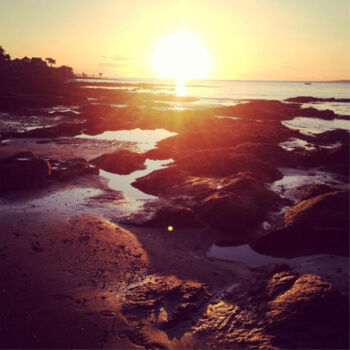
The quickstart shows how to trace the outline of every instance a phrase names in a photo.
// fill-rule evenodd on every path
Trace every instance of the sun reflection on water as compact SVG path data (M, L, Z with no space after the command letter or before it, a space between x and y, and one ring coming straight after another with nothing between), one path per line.
M178 79L176 82L175 91L176 95L180 97L186 96L186 84L185 80L181 79Z

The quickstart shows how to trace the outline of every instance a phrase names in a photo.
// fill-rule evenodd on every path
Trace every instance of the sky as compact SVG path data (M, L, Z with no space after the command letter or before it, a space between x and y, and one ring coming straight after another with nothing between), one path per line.
M53 57L59 65L67 64L73 67L76 73L99 74L110 77L130 77L149 78L156 77L156 73L150 59L164 38L179 30L191 33L198 38L210 57L211 64L207 77L212 79L283 80L333 80L350 79L350 0L150 0L0 0L0 45L13 57Z

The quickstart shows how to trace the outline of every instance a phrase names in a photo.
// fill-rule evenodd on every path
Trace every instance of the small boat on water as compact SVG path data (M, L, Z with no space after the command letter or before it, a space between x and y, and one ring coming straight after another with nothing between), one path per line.
M307 85L311 85L311 82L306 82L303 84Z

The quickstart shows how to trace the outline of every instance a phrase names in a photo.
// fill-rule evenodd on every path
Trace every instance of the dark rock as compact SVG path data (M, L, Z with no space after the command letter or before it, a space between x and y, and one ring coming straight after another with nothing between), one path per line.
M331 143L340 142L344 144L349 144L350 139L350 135L349 131L340 129L334 129L336 130L331 130L318 134L313 138L313 142L320 142Z
M333 148L319 148L312 150L308 151L304 150L295 150L291 152L291 165L304 167L308 168L313 167L323 167L323 169L341 174L347 176L349 173L349 168L348 161L350 158L350 150L348 145L340 145Z
M146 168L144 163L146 159L146 155L133 152L126 150L118 150L118 151L100 156L90 161L90 163L94 164L99 168L112 173L123 175L129 174L137 170L142 170Z
M188 177L185 173L174 166L169 167L164 169L157 170L146 176L136 179L131 185L141 190L146 193L157 196L163 196L172 191L174 186L184 183Z
M6 158L0 159L0 192L6 191L19 190L19 189L35 187L41 185L44 181L48 179L51 173L51 167L49 162L34 155L30 152L22 152Z
M197 227L201 226L200 222L197 219L191 208L186 207L174 204L174 205L163 206L158 210L155 213L151 218L142 224L142 226L163 227L173 226L174 227Z
M324 193L336 191L337 189L327 185L323 184L314 184L306 187L303 192L299 198L299 202L300 201L306 200Z
M177 336L180 338L200 310L203 305L207 302L211 295L207 288L204 284L193 281L182 281L172 276L164 277L153 275L155 276L146 276L142 282L134 284L125 291L122 312L130 320L146 321L166 332L170 338Z
M290 119L297 115L299 109L299 105L295 104L285 103L279 101L271 100L253 100L248 102L239 104L237 105L219 109L217 114L226 115L231 115L237 117L248 119L258 120L283 120Z
M156 171L142 178L137 179L133 185L145 192L168 199L165 207L160 209L150 221L150 224L169 224L170 218L179 223L184 226L196 226L200 223L226 232L236 237L243 235L254 228L267 216L268 212L279 208L283 201L278 195L268 189L260 182L247 173L241 172L235 177L214 178L192 177L174 167Z
M264 273L234 288L229 288L217 296L216 300L209 304L194 325L194 334L201 338L208 338L219 348L254 348L264 349L287 348L307 349L316 348L338 349L348 347L348 329L349 325L348 312L349 303L347 297L336 290L332 285L316 275L299 275L287 270L282 270L271 275Z
M173 158L176 160L185 155L186 152L201 151L206 150L211 151L220 148L222 152L226 148L233 147L243 143L265 143L270 144L285 141L291 137L295 137L299 136L299 132L288 128L278 121L265 120L260 123L249 120L238 120L230 121L233 125L227 125L218 118L218 125L209 129L202 128L198 129L190 129L191 131L184 132L178 135L163 140L158 143L158 149L152 152L154 157L158 153L162 154L167 153L168 158Z
M269 211L276 209L281 205L281 199L278 195L264 187L265 186L253 178L247 176L239 178L232 179L231 183L201 201L195 208L195 212L201 220L210 226L224 231L234 235L240 235L246 233L256 227L266 216Z
M350 99L348 98L320 98L308 96L297 96L299 97L288 98L284 101L290 102L303 103L323 102L334 102L349 103L350 101Z
M98 168L91 167L85 159L57 160L46 160L39 157L30 152L22 152L6 158L0 159L0 191L2 192L29 189L46 185L58 180L70 180L75 177L84 175L97 174L99 173Z
M276 168L270 165L268 161L272 161L273 157L273 153L269 154L267 150L264 156L261 154L256 156L253 151L243 147L242 145L236 147L223 150L221 149L192 152L188 152L185 156L176 160L176 164L182 169L186 171L191 175L196 176L206 176L223 177L236 174L242 171L249 171L258 179L265 182L272 182L282 178L281 172ZM277 158L277 152L274 161L275 162ZM259 146L263 149L263 144ZM274 149L277 147L269 147Z
M311 107L307 107L309 108L302 108L300 109L300 113L299 115L301 116L313 118L318 118L327 120L331 120L337 117L337 115L334 111L326 109L327 110L319 110L315 108Z
M349 191L336 191L322 194L303 201L285 212L284 217L284 222L282 227L273 231L265 236L252 243L252 248L262 254L285 257L292 257L313 254L336 254L347 255L349 248L349 237L348 233L349 225Z

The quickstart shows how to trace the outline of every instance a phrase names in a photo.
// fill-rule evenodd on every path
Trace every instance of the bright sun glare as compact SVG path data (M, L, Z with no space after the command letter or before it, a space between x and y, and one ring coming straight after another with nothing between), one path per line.
M205 47L199 38L192 33L184 30L182 30L171 34L164 38L157 46L151 58L151 64L158 77L169 79L175 79L177 83L176 92L179 96L184 94L184 89L185 81L191 79L201 79L206 78L211 66L211 59Z

